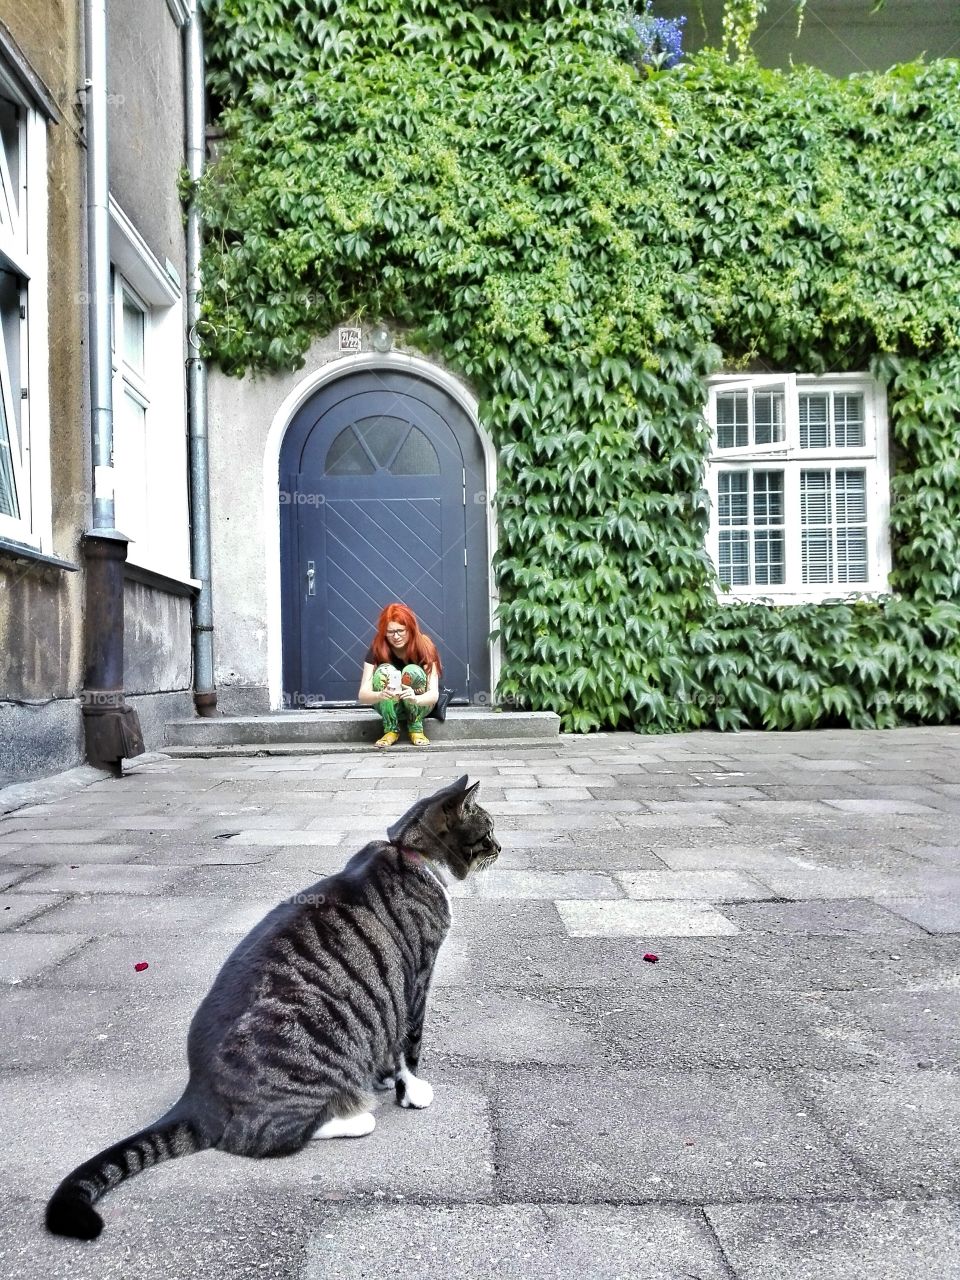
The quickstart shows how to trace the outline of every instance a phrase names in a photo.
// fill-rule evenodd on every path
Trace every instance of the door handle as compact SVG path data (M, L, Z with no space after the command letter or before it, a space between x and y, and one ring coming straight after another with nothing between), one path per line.
M307 562L306 579L307 577L307 596L316 596L316 586L315 581L316 577L315 562L311 560Z

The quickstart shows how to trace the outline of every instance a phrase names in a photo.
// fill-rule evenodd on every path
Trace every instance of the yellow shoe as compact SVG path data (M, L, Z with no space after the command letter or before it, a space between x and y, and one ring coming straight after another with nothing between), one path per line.
M429 739L421 732L410 730L409 735L410 743L415 746L431 745Z
M399 738L399 733L393 731L389 731L376 741L375 746L380 749L389 747L395 744Z

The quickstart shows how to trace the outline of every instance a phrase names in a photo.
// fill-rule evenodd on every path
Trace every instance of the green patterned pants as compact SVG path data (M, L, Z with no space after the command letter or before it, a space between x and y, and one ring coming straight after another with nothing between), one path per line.
M415 704L411 701L396 700L398 701L382 701L374 704L374 709L381 717L385 732L399 732L399 724L401 715L405 719L408 732L423 732L423 719L429 708ZM411 688L418 695L426 690L428 681L425 671L418 664L407 664L401 672L401 684ZM389 664L382 664L374 671L371 683L375 692L380 692L386 688L392 674L396 674L396 668Z

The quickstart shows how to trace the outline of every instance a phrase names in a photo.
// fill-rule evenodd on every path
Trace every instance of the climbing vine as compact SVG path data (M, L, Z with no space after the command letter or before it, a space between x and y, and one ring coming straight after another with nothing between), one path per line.
M501 697L518 706L559 711L567 730L631 725L641 730L945 722L960 710L960 156L960 64L950 60L838 81L809 68L777 73L708 50L668 70L640 68L624 54L625 12L549 0L468 5L417 0L206 0L210 84L224 138L200 192L208 230L203 331L210 354L229 372L298 366L313 339L352 316L381 318L403 329L411 346L440 357L478 392L482 419L499 450ZM891 594L880 599L778 607L717 601L714 572L705 552L706 377L759 362L768 370L870 371L886 385L894 448Z

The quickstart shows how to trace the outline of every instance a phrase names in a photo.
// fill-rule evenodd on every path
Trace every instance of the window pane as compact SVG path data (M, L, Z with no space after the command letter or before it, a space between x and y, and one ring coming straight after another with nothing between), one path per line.
M758 525L783 524L783 493L784 481L783 472L774 472L758 471L753 474L754 490L753 507L754 523Z
M716 399L717 423L717 448L747 447L749 441L749 425L747 392L719 392Z
M721 526L740 525L748 524L748 474L745 470L736 472L721 472L718 478L718 521Z
M804 470L801 474L801 525L829 525L831 521L830 475L827 470L818 471Z
M756 391L754 395L754 410L755 442L759 445L783 441L785 437L784 391Z
M802 579L804 583L824 584L833 582L833 537L831 515L830 473L825 470L804 470L801 474L801 549Z
M0 388L0 514L19 519L19 511L13 471L11 434L6 412L4 388Z
M839 447L862 447L865 443L863 396L858 394L836 394L834 400L835 444Z
M8 404L15 414L20 394L19 366L20 360L20 294L17 278L11 272L0 270L0 514L20 519L20 514L13 462L13 450L18 447L16 422L8 419Z
M838 470L835 479L837 523L837 580L841 583L862 583L868 581L866 489L866 474L864 470Z
M719 540L719 561L718 572L721 583L731 586L744 586L750 584L749 563L749 532L745 530L720 531Z
M828 428L828 396L824 394L815 395L803 394L799 397L800 448L827 448L829 443Z
M346 427L333 441L328 451L325 466L325 473L329 475L369 475L374 473L376 468L351 427Z
M144 312L128 294L123 292L123 358L130 367L140 372L144 370Z
M866 523L866 475L864 470L838 470L836 474L836 516L838 524Z
M20 194L21 160L21 126L22 112L15 104L4 98L0 98L0 137L10 183L10 194L14 207L14 211L18 209ZM2 193L0 193L0 210L4 202Z
M785 583L785 547L783 530L763 530L755 533L754 540L755 581L757 585L781 585Z
M439 461L433 445L424 433L412 426L391 468L392 475L440 475Z

